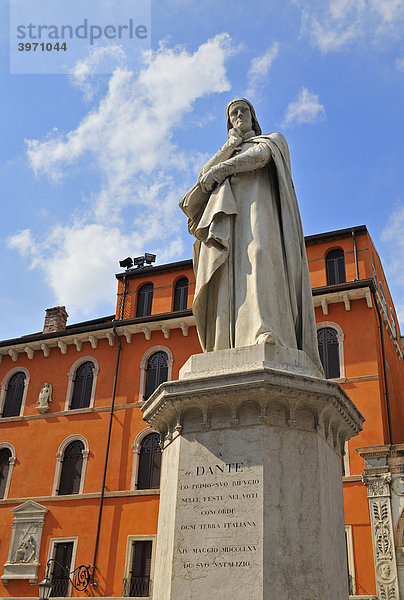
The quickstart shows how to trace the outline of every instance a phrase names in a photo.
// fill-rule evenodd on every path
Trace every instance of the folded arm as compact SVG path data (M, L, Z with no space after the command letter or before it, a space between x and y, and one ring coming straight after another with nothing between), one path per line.
M261 142L249 148L245 151L219 163L211 165L208 170L204 170L200 177L199 182L203 191L211 191L215 183L220 184L229 176L239 173L256 170L265 167L271 158L271 151L268 145L263 142Z

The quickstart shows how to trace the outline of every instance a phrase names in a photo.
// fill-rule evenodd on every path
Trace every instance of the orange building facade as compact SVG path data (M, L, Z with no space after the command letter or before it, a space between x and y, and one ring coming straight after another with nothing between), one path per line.
M48 559L54 597L84 596L110 598L130 597L152 597L155 540L158 524L160 451L157 436L142 420L141 406L161 381L176 379L180 369L190 355L201 352L191 308L195 284L191 261L129 269L117 275L118 287L116 315L67 326L63 306L48 310L43 332L0 342L0 598L38 598L38 583L44 578ZM375 523L368 510L372 503L369 481L403 472L400 444L404 444L403 359L398 322L380 260L365 226L306 237L306 243L321 354L328 377L338 380L366 419L363 431L350 441L342 464L350 593L353 598L376 598L385 587L395 585L391 574L385 581L379 578ZM394 501L389 490L392 530L398 579L401 575L399 550L402 544L401 500ZM86 591L77 592L66 577L80 564L89 565L90 581ZM56 565L60 562L68 569L64 571Z

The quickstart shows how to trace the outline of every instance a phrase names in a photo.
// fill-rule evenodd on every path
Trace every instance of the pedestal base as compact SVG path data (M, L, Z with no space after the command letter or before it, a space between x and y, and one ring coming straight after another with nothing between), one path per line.
M207 600L220 594L220 600L348 600L348 591L341 475L341 449L347 439L359 431L363 418L337 383L303 374L311 371L303 356L287 372L269 366L267 346L263 345L191 357L192 371L185 365L181 373L183 380L163 384L143 407L145 421L160 431L164 444L159 522L153 600ZM217 373L211 371L216 364Z

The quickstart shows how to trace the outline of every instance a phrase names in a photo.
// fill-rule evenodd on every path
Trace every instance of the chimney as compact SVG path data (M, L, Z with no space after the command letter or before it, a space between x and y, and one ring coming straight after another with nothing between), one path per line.
M46 309L46 314L44 324L43 333L50 333L60 331L65 329L68 316L66 311L65 306L57 306L52 308Z

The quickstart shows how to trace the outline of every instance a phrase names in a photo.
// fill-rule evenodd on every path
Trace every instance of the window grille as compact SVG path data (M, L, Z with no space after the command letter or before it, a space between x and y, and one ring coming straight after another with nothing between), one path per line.
M345 263L344 252L339 249L330 251L327 255L326 261L327 285L332 285L346 282Z
M139 458L138 478L137 489L158 489L160 484L161 454L161 450L159 442L159 434L155 433L151 433L142 440Z
M90 360L81 364L77 369L74 378L74 383L72 396L69 409L77 409L89 407L91 398L94 375L94 365Z
M23 397L26 376L24 372L21 371L14 374L9 380L6 392L2 415L3 418L7 417L18 416L20 415L21 406Z
M142 317L151 315L154 286L151 282L140 287L138 294L136 312L136 317Z
M144 399L146 401L157 388L161 383L167 381L168 375L168 358L167 353L162 350L151 355L147 362L146 373L146 381Z
M71 570L71 565L73 549L73 542L60 542L55 545L55 550L54 559L58 562L53 562L53 569L51 575L51 579L52 587L50 595L52 597L67 597L69 594L69 573Z
M9 472L10 466L10 459L12 455L10 450L7 448L2 448L0 451L0 499L4 498L6 489Z
M339 378L340 376L339 349L338 334L336 330L329 327L318 329L317 334L318 345L320 357L324 370L326 378Z
M189 282L187 278L180 278L177 282L175 286L174 295L174 300L173 311L179 311L187 309L188 293L188 288Z
M65 449L62 461L62 466L58 494L61 495L78 494L80 490L81 476L82 472L84 444L79 439L70 443Z

